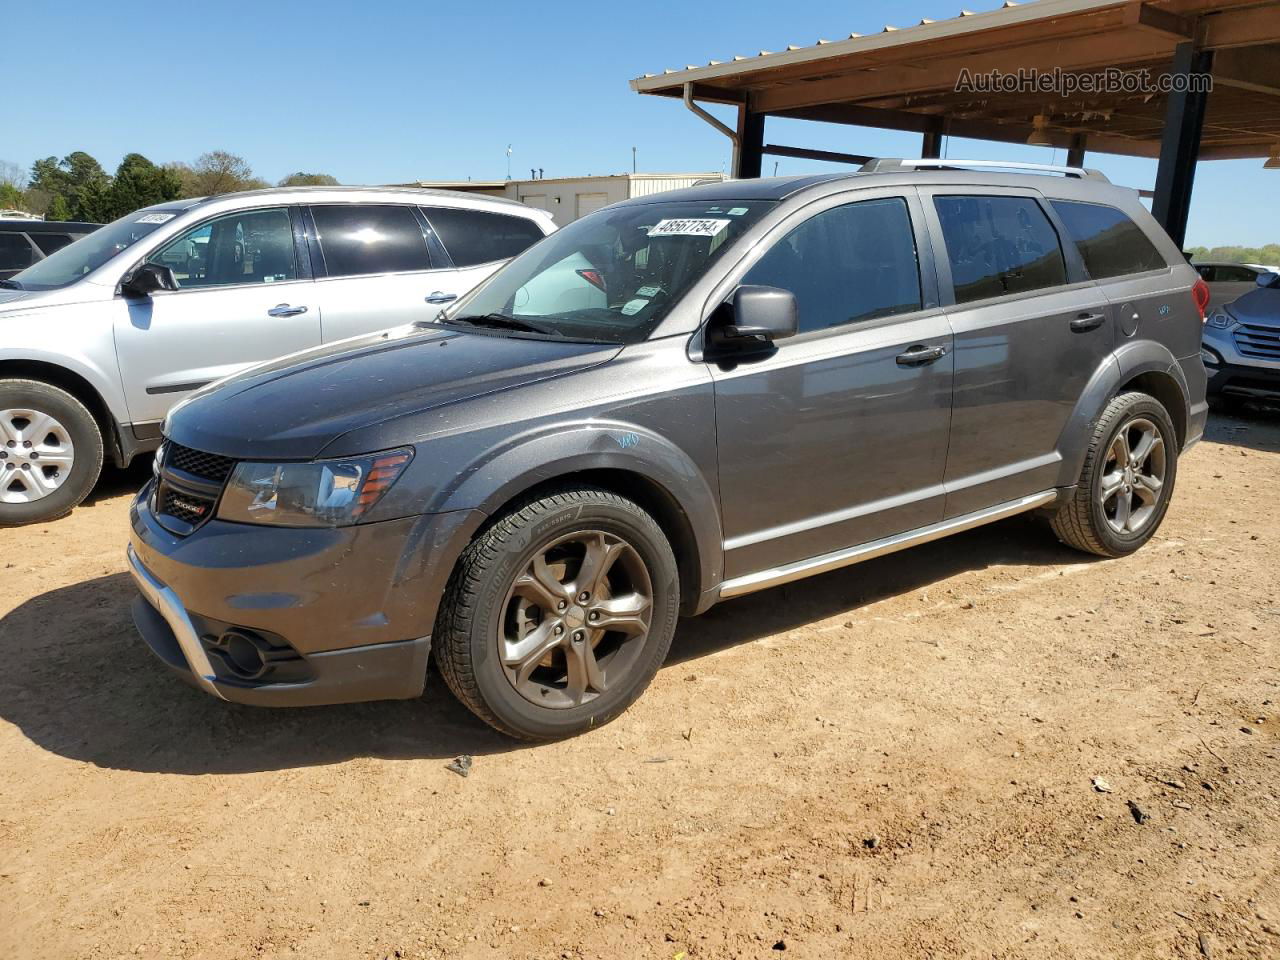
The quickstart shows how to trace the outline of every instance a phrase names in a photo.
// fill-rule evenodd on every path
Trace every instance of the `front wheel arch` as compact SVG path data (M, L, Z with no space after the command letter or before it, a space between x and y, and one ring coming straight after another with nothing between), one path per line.
M42 361L30 360L0 360L0 379L12 379L31 380L45 383L65 391L85 406L96 422L114 464L121 468L127 467L130 458L121 439L121 428L102 395L92 383L80 374L66 367Z

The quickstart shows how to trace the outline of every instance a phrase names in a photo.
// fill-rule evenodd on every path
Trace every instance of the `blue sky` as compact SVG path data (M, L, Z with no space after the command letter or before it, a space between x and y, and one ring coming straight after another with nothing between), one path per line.
M540 166L548 177L629 171L635 145L641 171L721 170L729 162L728 142L673 101L633 94L627 81L640 74L831 39L956 15L962 5L977 12L1000 6L990 0L739 2L650 2L625 6L573 0L447 4L398 0L165 4L71 0L67 2L11 4L5 13L6 75L28 77L27 93L8 98L0 128L0 159L27 167L35 158L85 149L111 170L129 150L158 161L191 160L208 149L223 149L245 156L258 175L273 181L295 170L328 172L349 183L401 182L414 179L502 178L507 172L506 146L512 144L512 173L519 178ZM1260 244L1280 241L1280 173L1264 171L1261 159L1200 164L1187 244ZM919 135L770 119L769 141L883 156L918 156ZM1089 162L1118 182L1149 189L1154 183L1155 161L1090 154ZM1048 149L952 140L949 157L1053 161ZM820 163L781 159L779 174L826 168Z

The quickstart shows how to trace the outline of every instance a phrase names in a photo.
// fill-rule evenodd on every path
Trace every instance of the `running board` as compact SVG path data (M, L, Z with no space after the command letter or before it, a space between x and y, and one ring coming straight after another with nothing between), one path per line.
M840 568L928 542L1040 507L1056 499L1058 491L1048 490L914 530L826 554L763 570L726 581L720 585L719 597L723 599L738 596Z

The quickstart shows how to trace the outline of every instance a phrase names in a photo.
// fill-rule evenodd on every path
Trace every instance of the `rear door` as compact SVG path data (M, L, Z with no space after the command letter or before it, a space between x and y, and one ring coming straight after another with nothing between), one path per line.
M161 421L170 407L192 390L253 364L320 344L321 318L306 252L295 241L291 207L278 206L244 210L214 217L188 229L146 259L173 268L180 290L158 291L141 300L115 298L113 325L122 383L132 423Z
M413 204L336 203L310 206L312 252L319 276L317 287L323 307L323 341L330 342L428 318L436 312L427 301L432 296L456 296L456 278L441 252L433 256L426 222Z
M1060 464L1059 437L1088 381L1114 348L1113 324L1107 298L1086 276L1075 248L1061 243L1055 218L1038 192L984 187L980 194L939 187L922 191L938 249L939 280L955 340L955 389L946 472L946 516L950 518L1048 490L1056 486Z
M799 335L779 342L774 354L709 367L714 380L720 487L726 539L725 575L730 579L932 524L943 518L943 481L952 393L952 339L947 320L937 303L930 252L915 191L868 191L819 201L780 226L738 282L784 288L795 293L799 312Z

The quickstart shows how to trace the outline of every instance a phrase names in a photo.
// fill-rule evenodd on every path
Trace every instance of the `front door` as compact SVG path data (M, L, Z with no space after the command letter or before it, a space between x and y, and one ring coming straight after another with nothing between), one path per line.
M171 267L179 284L178 291L161 291L139 300L116 298L114 330L122 383L132 423L160 422L172 406L190 391L256 363L320 344L321 317L308 265L298 263L289 208L277 207L241 211L213 218L189 230L148 257L148 261Z
M946 317L937 307L931 273L919 268L929 257L914 191L910 196L886 195L851 203L836 200L797 224L783 225L782 234L740 280L793 291L799 308L799 333L763 360L713 366L727 578L737 577L931 524L943 518L943 478L951 405L952 376L951 335Z
M1074 249L1068 259L1050 217L1038 197L1013 192L958 196L939 187L926 202L933 207L945 250L937 250L944 298L955 337L955 393L946 477L948 519L1055 488L1060 471L1059 439L1085 387L1114 346L1113 313L1105 295L1085 274Z

